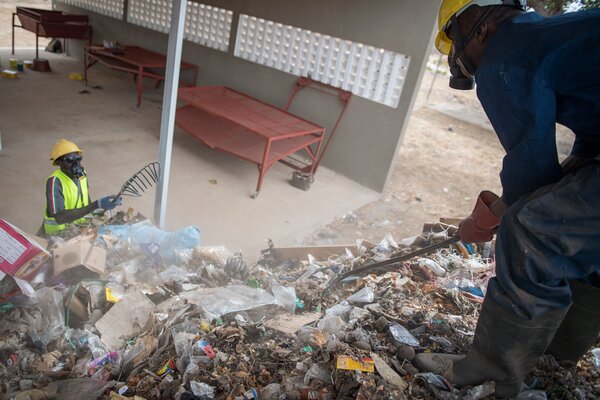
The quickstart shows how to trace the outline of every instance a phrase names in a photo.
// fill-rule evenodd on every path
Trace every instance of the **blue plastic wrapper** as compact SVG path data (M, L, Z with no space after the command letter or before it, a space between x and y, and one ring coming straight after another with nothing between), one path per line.
M200 244L200 228L194 225L183 228L173 232L167 232L157 227L148 221L144 221L139 223L131 225L109 225L100 227L99 232L99 237L104 234L108 234L115 236L121 240L126 240L133 244L140 246L143 249L148 249L155 246L159 247L158 253L163 263L167 265L178 263L178 254L180 250L192 249Z

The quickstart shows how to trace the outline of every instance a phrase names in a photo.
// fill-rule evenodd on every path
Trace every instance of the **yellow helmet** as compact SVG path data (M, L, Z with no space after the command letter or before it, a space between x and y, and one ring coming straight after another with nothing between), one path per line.
M525 11L526 7L526 0L442 0L438 14L438 31L435 40L435 47L443 54L448 55L450 52L452 44L452 40L448 38L446 33L449 23L454 16L458 17L461 13L471 6L476 5L483 7L485 6L498 5L513 6Z
M51 157L52 165L57 165L56 160L62 156L71 153L76 152L80 154L83 152L76 144L68 140L64 139L60 139L53 147L51 151Z

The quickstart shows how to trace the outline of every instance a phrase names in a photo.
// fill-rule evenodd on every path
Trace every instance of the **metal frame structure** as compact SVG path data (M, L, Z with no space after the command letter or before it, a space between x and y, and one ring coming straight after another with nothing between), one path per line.
M88 23L88 16L69 14L59 11L22 7L17 7L16 12L12 14L12 54L15 55L15 27L19 27L36 34L36 58L39 58L39 37L59 38L70 39L87 39L90 45L92 41L92 27ZM15 25L15 17L17 17L22 25Z
M258 196L262 186L264 176L275 163L280 162L296 170L308 171L311 175L314 174L325 134L325 128L240 92L224 86L205 86L179 89L179 99L189 104L178 109L175 124L208 146L258 165L259 175L257 185L252 197ZM308 157L310 162L298 160L294 163L284 160L289 156L303 151Z
M154 208L154 222L161 228L165 228L166 213L171 162L172 149L177 101L177 96L180 68L176 68L181 62L182 45L184 34L187 0L173 0L168 45L167 59L165 75L165 82L162 109L159 148L159 162L162 167L156 193Z
M328 137L322 150L315 161L315 165L311 173L312 174L316 173L318 167L329 146L346 111L352 96L351 92L320 82L314 80L310 78L300 77L296 82L294 88L291 93L284 108L285 111L288 111L296 96L302 89L310 87L328 95L339 97L343 104L343 106L332 130Z
M137 84L137 89L136 108L140 108L143 85L143 79L146 78L154 79L156 89L161 81L165 80L165 75L161 75L157 70L166 69L167 65L167 57L161 54L136 46L123 46L122 48L108 49L101 46L94 46L90 45L85 47L84 66L84 80L87 84L88 79L87 74L88 69L99 62L114 70L120 71L133 74L135 80ZM185 69L192 70L193 75L188 86L194 85L197 78L198 67L192 63L182 62L181 69Z

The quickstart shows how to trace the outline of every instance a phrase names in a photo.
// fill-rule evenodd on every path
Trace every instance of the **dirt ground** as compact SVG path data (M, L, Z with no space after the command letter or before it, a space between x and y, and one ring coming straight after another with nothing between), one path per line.
M465 92L450 89L444 66L445 62L433 51L418 94L396 161L381 199L356 210L348 210L331 224L322 227L308 237L298 238L298 244L308 245L353 243L357 238L377 242L390 232L396 240L418 234L424 223L437 221L441 217L463 217L470 212L477 194L485 188L500 193L501 189L498 175L500 170L503 151L494 133L485 126L486 118L473 90ZM43 8L51 8L50 0L0 1L0 47L11 47L11 19L16 5ZM559 128L557 135L559 151L564 158L570 149L572 140L568 131ZM15 33L17 47L32 47L35 43L35 35L18 28ZM452 116L435 110L441 109L456 109ZM471 123L473 119L483 121L482 125ZM8 60L0 60L5 67Z

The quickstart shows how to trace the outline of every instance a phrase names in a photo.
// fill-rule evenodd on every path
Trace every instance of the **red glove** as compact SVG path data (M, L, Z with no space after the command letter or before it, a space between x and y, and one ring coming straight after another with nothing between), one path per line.
M478 243L490 241L492 238L495 230L499 225L501 219L492 212L490 206L500 197L489 191L482 191L479 195L472 213L460 223L458 232L461 240L466 243Z

